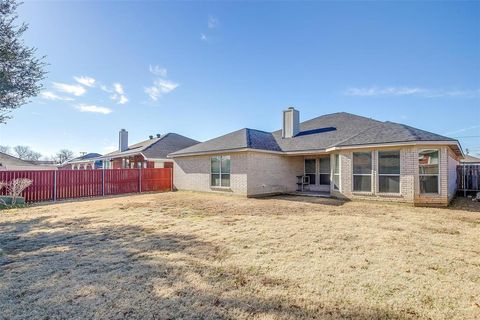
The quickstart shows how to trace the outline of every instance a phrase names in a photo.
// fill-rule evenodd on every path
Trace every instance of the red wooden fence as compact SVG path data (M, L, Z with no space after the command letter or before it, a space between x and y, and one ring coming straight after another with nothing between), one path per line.
M25 190L23 194L27 202L55 201L58 200L120 194L172 190L172 168L143 168L141 169L116 169L94 170L60 170L56 171L52 170L32 171L0 171L0 181L9 181L18 178L28 178L33 181L32 185ZM5 195L5 188L0 193Z

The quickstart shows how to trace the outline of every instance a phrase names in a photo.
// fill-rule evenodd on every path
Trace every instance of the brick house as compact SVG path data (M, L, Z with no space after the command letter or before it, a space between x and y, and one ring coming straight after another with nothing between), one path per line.
M267 132L251 129L242 129L170 154L175 163L174 185L178 189L218 192L226 192L248 196L256 196L295 192L308 195L323 195L349 199L383 200L409 203L417 205L447 205L456 193L456 167L464 156L461 147L457 140L401 124L390 122L383 122L343 112L325 115L300 123L298 110L290 108L283 112L283 125L281 130Z
M128 145L128 133L125 129L121 129L119 133L119 149L100 157L101 160L105 162L105 169L133 168L173 168L173 161L167 158L168 154L194 145L200 142L175 133L169 133L162 135L150 136L148 139L132 145Z
M60 167L59 165L59 170L89 170L102 169L102 165L101 154L97 153L87 153L78 157L65 162Z

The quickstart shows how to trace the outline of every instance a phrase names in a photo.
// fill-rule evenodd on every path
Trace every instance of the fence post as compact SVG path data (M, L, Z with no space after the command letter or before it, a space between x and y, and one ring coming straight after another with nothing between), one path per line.
M57 170L54 170L54 176L53 193L53 202L56 202L57 198Z
M105 168L103 163L102 168L102 196L105 196Z
M140 167L138 171L139 173L139 193L143 192L142 191L142 168Z

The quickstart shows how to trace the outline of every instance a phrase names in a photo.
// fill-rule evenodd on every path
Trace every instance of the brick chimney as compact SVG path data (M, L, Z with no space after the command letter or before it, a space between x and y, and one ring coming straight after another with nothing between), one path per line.
M283 118L282 137L285 138L291 138L296 136L299 132L300 131L299 126L299 111L297 110L293 107L289 107L288 109L283 111Z
M126 129L121 129L119 133L119 151L122 152L128 149L128 131L124 130Z

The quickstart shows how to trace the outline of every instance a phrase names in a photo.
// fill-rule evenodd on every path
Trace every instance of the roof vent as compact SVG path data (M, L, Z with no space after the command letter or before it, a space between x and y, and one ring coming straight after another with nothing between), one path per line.
M161 134L157 133L156 136L158 138L162 137L161 136Z
M291 138L296 136L299 132L299 111L297 110L293 107L289 107L288 109L283 111L283 118L282 137L285 138Z
M155 136L151 135L150 134L149 139L153 139L154 137Z

